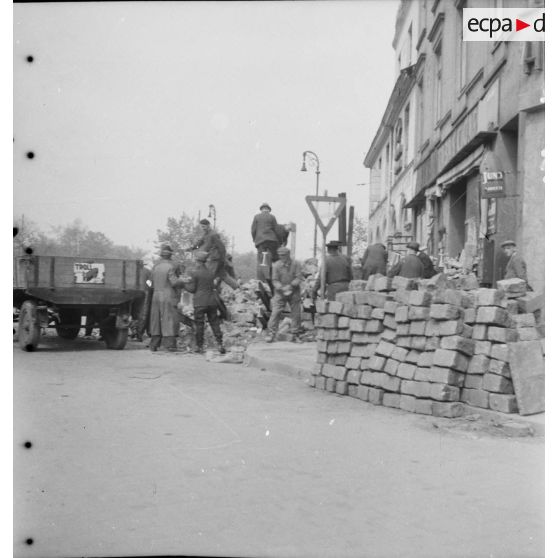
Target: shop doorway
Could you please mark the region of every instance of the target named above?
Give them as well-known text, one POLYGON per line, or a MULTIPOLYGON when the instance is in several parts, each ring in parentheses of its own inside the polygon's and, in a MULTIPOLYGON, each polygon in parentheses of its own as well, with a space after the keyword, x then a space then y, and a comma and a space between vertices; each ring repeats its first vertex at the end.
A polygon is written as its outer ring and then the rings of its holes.
POLYGON ((458 258, 465 245, 466 239, 466 226, 465 221, 466 217, 467 195, 467 180, 461 180, 451 187, 448 192, 449 198, 449 215, 447 247, 447 253, 452 258, 458 258))

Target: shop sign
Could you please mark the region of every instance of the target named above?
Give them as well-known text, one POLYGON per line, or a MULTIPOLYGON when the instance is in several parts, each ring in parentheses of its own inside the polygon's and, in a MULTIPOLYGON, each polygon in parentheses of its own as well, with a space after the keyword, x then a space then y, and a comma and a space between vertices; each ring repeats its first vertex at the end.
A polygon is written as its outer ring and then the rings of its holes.
POLYGON ((505 197, 504 173, 500 171, 494 172, 482 172, 481 189, 481 198, 492 198, 505 197))

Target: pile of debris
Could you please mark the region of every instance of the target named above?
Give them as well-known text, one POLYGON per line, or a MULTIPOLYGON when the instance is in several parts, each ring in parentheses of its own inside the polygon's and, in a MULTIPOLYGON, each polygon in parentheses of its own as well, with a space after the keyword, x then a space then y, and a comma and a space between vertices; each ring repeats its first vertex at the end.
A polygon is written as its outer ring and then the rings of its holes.
POLYGON ((441 274, 427 280, 415 280, 399 277, 372 276, 366 281, 353 281, 349 292, 337 294, 336 301, 316 303, 317 362, 310 380, 311 386, 412 412, 451 417, 462 415, 463 404, 510 413, 528 414, 544 410, 544 341, 544 325, 541 320, 545 296, 526 292, 526 283, 518 279, 500 281, 497 289, 478 288, 475 276, 463 276, 453 279, 441 274), (526 357, 533 366, 525 366, 526 357))

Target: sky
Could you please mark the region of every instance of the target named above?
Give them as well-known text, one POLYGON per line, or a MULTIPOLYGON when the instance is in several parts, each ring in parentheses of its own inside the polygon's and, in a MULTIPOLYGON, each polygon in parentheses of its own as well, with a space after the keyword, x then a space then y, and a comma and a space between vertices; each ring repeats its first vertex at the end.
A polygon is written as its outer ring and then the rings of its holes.
MULTIPOLYGON (((253 250, 249 227, 262 202, 268 202, 279 223, 294 222, 297 226, 297 258, 310 257, 313 243, 313 219, 304 197, 316 193, 316 169, 300 172, 304 150, 314 151, 320 159, 320 194, 345 192, 358 217, 367 217, 368 197, 368 171, 362 163, 379 124, 396 77, 392 46, 398 0, 321 2, 146 2, 22 4, 13 5, 14 152, 13 169, 14 218, 35 222, 44 232, 79 218, 89 229, 102 232, 115 242, 152 250, 158 229, 164 228, 168 217, 178 217, 182 212, 207 218, 210 204, 215 205, 217 226, 233 239, 235 253, 253 250)), ((335 226, 327 239, 338 238, 335 226)))

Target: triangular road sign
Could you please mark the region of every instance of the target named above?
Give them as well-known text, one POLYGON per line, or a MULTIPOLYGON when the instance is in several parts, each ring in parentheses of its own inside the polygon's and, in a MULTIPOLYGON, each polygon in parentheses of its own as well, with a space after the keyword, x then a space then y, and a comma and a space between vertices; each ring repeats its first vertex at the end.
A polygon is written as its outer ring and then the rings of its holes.
POLYGON ((345 206, 347 197, 313 196, 308 196, 304 197, 315 219, 317 224, 320 228, 324 237, 331 228, 345 206))

